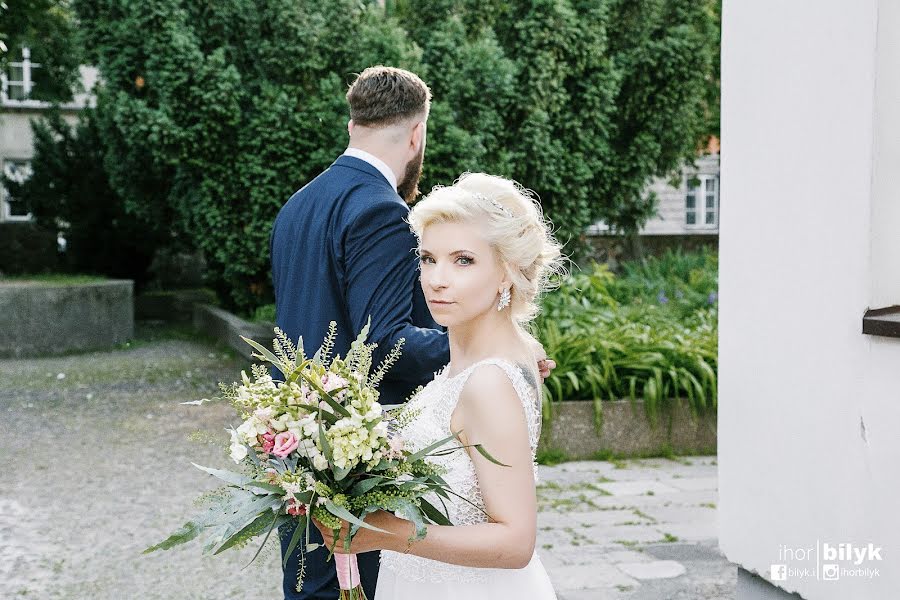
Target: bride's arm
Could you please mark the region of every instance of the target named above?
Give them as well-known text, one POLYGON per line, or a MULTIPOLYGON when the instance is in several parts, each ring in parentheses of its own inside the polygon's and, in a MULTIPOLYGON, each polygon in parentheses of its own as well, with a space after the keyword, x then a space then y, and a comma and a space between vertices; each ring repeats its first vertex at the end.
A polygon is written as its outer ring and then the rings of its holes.
MULTIPOLYGON (((536 532, 536 502, 532 458, 524 409, 509 379, 500 368, 484 366, 470 376, 460 397, 463 434, 467 444, 481 444, 495 459, 511 466, 505 467, 491 463, 473 448, 469 449, 475 468, 486 511, 491 517, 491 522, 465 526, 447 526, 429 525, 426 537, 409 545, 408 539, 413 533, 412 523, 383 511, 369 516, 365 521, 394 534, 388 535, 361 528, 355 537, 350 551, 361 552, 377 549, 387 549, 411 554, 448 563, 473 567, 522 568, 528 564, 534 551, 536 532)), ((331 532, 323 529, 325 540, 331 540, 331 532)))

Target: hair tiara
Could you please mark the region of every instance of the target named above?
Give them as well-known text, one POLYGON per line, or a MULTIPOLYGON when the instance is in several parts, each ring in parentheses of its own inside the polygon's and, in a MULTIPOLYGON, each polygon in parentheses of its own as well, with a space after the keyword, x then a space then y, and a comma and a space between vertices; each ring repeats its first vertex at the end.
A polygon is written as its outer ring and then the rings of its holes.
POLYGON ((498 201, 496 199, 487 197, 483 194, 479 192, 473 192, 473 196, 478 200, 484 202, 489 202, 495 207, 502 212, 508 217, 513 218, 514 216, 512 212, 498 201))

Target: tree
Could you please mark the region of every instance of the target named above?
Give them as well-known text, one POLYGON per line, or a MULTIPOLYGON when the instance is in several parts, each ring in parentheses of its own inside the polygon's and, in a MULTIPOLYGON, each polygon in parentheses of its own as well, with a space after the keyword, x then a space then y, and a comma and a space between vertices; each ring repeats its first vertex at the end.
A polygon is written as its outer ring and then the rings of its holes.
POLYGON ((456 119, 440 120, 431 125, 428 162, 439 161, 439 167, 426 171, 426 175, 453 173, 477 161, 476 169, 507 175, 538 192, 545 210, 559 228, 559 235, 575 251, 587 225, 602 219, 622 233, 636 232, 655 212, 655 200, 644 192, 652 177, 668 175, 695 158, 698 145, 709 135, 717 65, 717 15, 710 4, 693 0, 567 0, 507 1, 439 0, 427 4, 400 0, 392 11, 423 50, 424 67, 439 103, 447 96, 456 119), (453 61, 487 39, 496 44, 489 61, 467 59, 468 73, 453 61), (457 159, 452 149, 468 143, 471 137, 486 147, 468 162, 457 159), (485 105, 502 118, 466 122, 466 115, 483 114, 485 105), (459 91, 474 88, 469 96, 459 91))
POLYGON ((427 3, 398 0, 382 6, 350 0, 260 0, 248 11, 246 0, 71 0, 90 61, 101 68, 96 125, 104 147, 104 166, 111 186, 132 215, 203 250, 221 296, 232 305, 247 310, 270 299, 268 240, 272 219, 289 195, 327 166, 346 144, 344 93, 354 74, 375 63, 407 67, 421 74, 434 90, 423 190, 453 181, 464 170, 480 170, 511 177, 536 191, 571 253, 578 252, 586 226, 602 218, 619 232, 636 232, 655 210, 655 200, 644 192, 651 178, 674 173, 693 158, 715 119, 717 94, 718 0, 435 0, 427 3))
POLYGON ((268 237, 276 212, 293 192, 330 164, 345 146, 347 113, 344 95, 353 73, 378 62, 418 69, 418 53, 394 23, 385 19, 380 8, 352 1, 266 0, 255 2, 251 11, 242 0, 197 3, 186 0, 75 0, 73 4, 81 23, 85 45, 105 80, 97 95, 99 129, 107 143, 105 166, 114 189, 125 199, 128 210, 195 243, 203 251, 221 296, 233 306, 246 310, 270 300, 268 237))

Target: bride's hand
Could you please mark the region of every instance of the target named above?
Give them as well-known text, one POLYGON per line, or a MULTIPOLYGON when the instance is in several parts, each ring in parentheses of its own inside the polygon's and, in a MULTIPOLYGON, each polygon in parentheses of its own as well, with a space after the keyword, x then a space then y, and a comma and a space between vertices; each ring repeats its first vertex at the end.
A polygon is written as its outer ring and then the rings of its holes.
MULTIPOLYGON (((333 552, 340 554, 355 554, 384 549, 389 549, 396 544, 396 540, 399 536, 398 532, 402 527, 401 519, 386 511, 377 511, 366 516, 364 521, 368 524, 388 532, 383 533, 360 527, 354 536, 349 550, 345 550, 344 541, 349 534, 350 524, 342 520, 342 527, 338 535, 338 540, 333 552)), ((330 548, 335 538, 332 530, 313 518, 312 521, 322 534, 326 546, 330 548)))
POLYGON ((552 370, 556 368, 556 364, 554 360, 546 358, 538 361, 538 367, 541 379, 546 380, 550 375, 552 370))
POLYGON ((552 370, 557 366, 554 360, 548 358, 545 350, 541 343, 535 338, 528 333, 528 338, 531 344, 533 352, 535 356, 540 376, 542 380, 546 380, 550 375, 552 370))

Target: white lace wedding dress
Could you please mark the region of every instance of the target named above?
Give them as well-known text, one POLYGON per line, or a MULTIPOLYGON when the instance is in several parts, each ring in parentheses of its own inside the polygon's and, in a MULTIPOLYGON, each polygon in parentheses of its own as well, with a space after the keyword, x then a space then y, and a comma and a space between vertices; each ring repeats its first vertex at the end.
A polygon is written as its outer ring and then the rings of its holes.
MULTIPOLYGON (((556 596, 548 576, 535 551, 528 566, 521 569, 480 568, 460 566, 390 551, 382 551, 375 600, 499 600, 507 598, 535 600, 555 600, 556 596)), ((481 361, 452 377, 447 375, 448 366, 411 401, 423 411, 405 430, 407 448, 418 450, 449 435, 451 416, 467 379, 475 369, 488 365, 496 365, 508 375, 523 405, 527 422, 533 462, 540 433, 541 419, 539 399, 535 387, 528 382, 520 369, 506 360, 493 358, 481 361)), ((444 478, 454 491, 482 509, 484 505, 473 464, 467 452, 462 450, 443 456, 430 459, 448 469, 444 478)), ((455 497, 453 502, 446 502, 453 525, 462 526, 486 522, 485 514, 461 499, 455 497)), ((440 503, 435 499, 433 504, 440 507, 440 503)))

